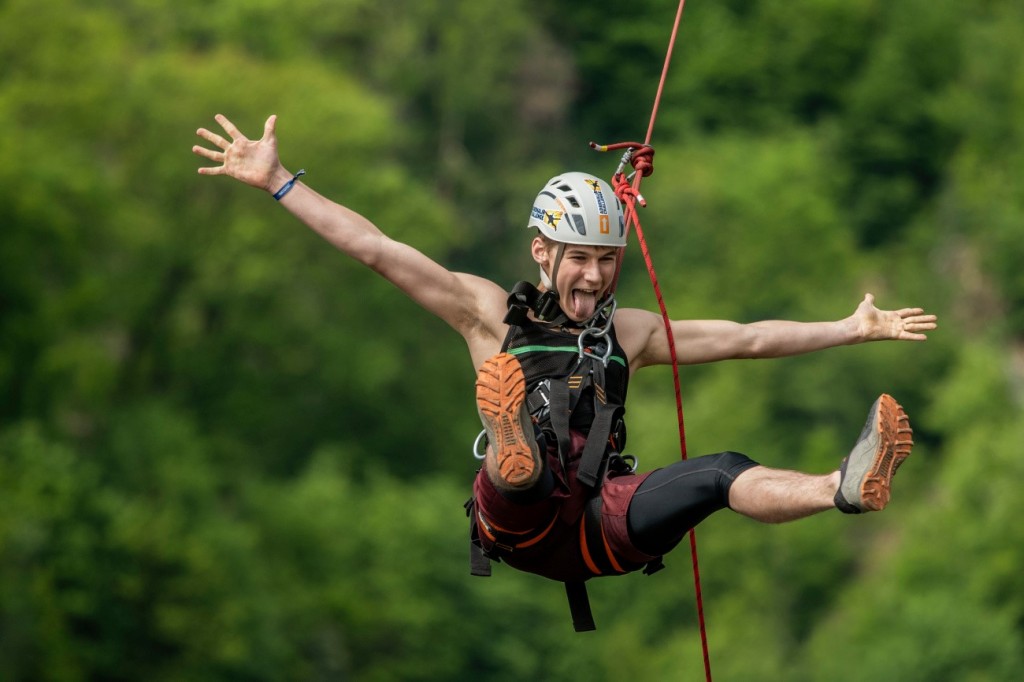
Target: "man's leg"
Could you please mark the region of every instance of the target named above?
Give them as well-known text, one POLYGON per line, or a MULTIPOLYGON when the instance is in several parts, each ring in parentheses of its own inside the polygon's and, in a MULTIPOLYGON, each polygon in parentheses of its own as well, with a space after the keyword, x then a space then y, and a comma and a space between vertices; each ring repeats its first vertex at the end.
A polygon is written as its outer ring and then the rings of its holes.
POLYGON ((524 375, 519 361, 511 354, 501 353, 486 361, 478 373, 476 388, 478 412, 487 434, 488 442, 484 463, 486 474, 493 485, 501 492, 517 492, 533 487, 541 477, 543 464, 532 422, 525 404, 526 392, 524 375))
POLYGON ((688 531, 713 513, 730 506, 730 489, 747 471, 764 468, 744 455, 734 452, 725 452, 675 462, 668 466, 651 472, 637 489, 630 500, 627 512, 628 533, 634 547, 651 556, 660 556, 667 553, 683 539, 688 531))
POLYGON ((838 471, 821 476, 764 467, 750 469, 737 476, 729 491, 729 506, 740 514, 769 523, 791 521, 835 507, 851 515, 867 511, 882 511, 889 502, 893 476, 910 453, 913 442, 909 418, 892 396, 883 394, 872 405, 856 443, 838 471))
POLYGON ((747 470, 737 477, 729 490, 729 507, 735 511, 756 520, 768 523, 780 523, 806 517, 835 507, 834 498, 841 478, 838 471, 825 475, 814 475, 793 471, 758 466, 747 470))
POLYGON ((810 475, 799 472, 758 467, 747 470, 736 478, 729 492, 730 507, 740 513, 763 522, 778 523, 799 519, 835 507, 848 514, 883 510, 890 498, 892 478, 903 461, 909 456, 913 443, 909 419, 903 409, 891 396, 884 394, 873 404, 861 434, 851 452, 842 462, 840 470, 827 475, 810 475))
POLYGON ((485 361, 478 373, 476 388, 478 411, 487 434, 488 442, 483 465, 474 482, 474 496, 480 521, 512 536, 528 534, 549 524, 556 509, 555 501, 549 497, 554 485, 554 477, 546 461, 546 453, 538 443, 535 429, 525 404, 526 393, 524 376, 520 363, 511 354, 501 353, 485 361))
POLYGON ((882 395, 873 405, 857 442, 837 472, 820 475, 764 467, 737 453, 728 452, 679 462, 652 473, 636 491, 628 511, 629 533, 637 548, 652 555, 664 554, 682 539, 689 530, 713 512, 728 507, 739 513, 763 522, 777 523, 799 519, 836 507, 847 514, 882 510, 889 501, 892 478, 903 461, 909 456, 913 443, 909 419, 901 406, 889 395, 882 395))

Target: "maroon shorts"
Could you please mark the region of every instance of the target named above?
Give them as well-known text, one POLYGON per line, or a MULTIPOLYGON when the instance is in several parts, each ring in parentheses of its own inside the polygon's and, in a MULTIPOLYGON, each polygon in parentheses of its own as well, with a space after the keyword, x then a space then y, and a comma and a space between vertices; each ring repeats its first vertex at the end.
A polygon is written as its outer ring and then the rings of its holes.
POLYGON ((556 478, 552 492, 542 499, 526 503, 506 497, 495 488, 482 468, 478 473, 474 485, 476 533, 485 552, 498 555, 506 563, 518 569, 561 581, 582 580, 599 575, 611 575, 633 571, 658 558, 641 552, 631 542, 627 525, 627 509, 636 490, 649 474, 615 473, 606 476, 600 488, 600 513, 588 515, 585 510, 592 492, 575 479, 585 437, 574 431, 565 473, 553 448, 547 453, 547 465, 556 478))

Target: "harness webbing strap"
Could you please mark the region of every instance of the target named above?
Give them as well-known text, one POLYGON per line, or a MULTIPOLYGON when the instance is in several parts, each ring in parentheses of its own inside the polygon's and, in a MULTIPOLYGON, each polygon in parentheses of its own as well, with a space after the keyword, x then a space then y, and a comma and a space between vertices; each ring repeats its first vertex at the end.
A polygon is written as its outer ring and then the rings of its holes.
POLYGON ((598 403, 595 412, 595 417, 586 443, 583 450, 576 478, 583 484, 590 488, 596 488, 601 478, 602 468, 609 445, 608 439, 617 418, 623 411, 620 406, 598 403))
POLYGON ((608 439, 612 424, 612 415, 614 408, 601 401, 602 392, 597 389, 603 389, 605 382, 604 366, 600 363, 588 358, 592 382, 595 388, 594 393, 594 405, 595 413, 584 449, 581 455, 580 465, 577 474, 577 479, 589 488, 596 488, 600 479, 602 461, 607 453, 608 439))
MULTIPOLYGON (((616 560, 609 547, 603 529, 601 519, 602 500, 599 494, 595 494, 586 502, 580 530, 580 545, 586 565, 596 576, 614 574, 621 574, 627 572, 616 560)), ((566 582, 566 591, 575 631, 579 632, 597 629, 592 613, 585 582, 581 581, 566 582)), ((660 559, 652 564, 660 564, 660 559)), ((650 572, 658 569, 653 568, 650 572)))
POLYGON ((495 527, 488 521, 480 511, 476 510, 477 529, 499 548, 505 551, 511 551, 528 548, 543 540, 553 529, 558 519, 558 514, 553 514, 551 520, 544 527, 539 530, 535 528, 525 532, 516 533, 495 527))
POLYGON ((570 428, 569 424, 572 408, 572 403, 568 381, 551 381, 550 386, 550 411, 549 415, 551 427, 554 432, 557 442, 559 459, 564 469, 571 446, 570 428))
POLYGON ((592 614, 585 581, 568 581, 564 583, 575 632, 593 631, 597 628, 592 614))
POLYGON ((488 577, 492 575, 491 563, 490 558, 486 556, 480 544, 478 534, 478 530, 475 520, 476 509, 475 498, 471 497, 464 505, 467 515, 470 519, 470 574, 474 576, 488 577))
POLYGON ((520 281, 513 288, 507 300, 508 312, 504 320, 505 324, 522 326, 528 319, 528 312, 533 311, 537 318, 551 324, 572 324, 571 320, 564 314, 559 305, 557 292, 552 289, 542 292, 533 285, 525 281, 520 281))
POLYGON ((492 574, 491 561, 484 553, 481 547, 475 543, 470 542, 470 574, 474 576, 483 577, 490 577, 492 574))
POLYGON ((597 575, 603 575, 616 574, 625 572, 612 555, 605 538, 603 530, 601 514, 603 503, 600 494, 595 494, 585 503, 581 532, 580 544, 584 551, 588 568, 597 575))

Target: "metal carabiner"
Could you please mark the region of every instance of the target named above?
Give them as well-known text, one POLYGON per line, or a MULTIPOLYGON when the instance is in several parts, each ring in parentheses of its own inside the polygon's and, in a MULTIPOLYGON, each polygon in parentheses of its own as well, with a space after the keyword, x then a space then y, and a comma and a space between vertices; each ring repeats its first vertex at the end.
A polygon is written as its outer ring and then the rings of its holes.
POLYGON ((483 429, 474 441, 472 448, 473 457, 478 460, 484 460, 486 457, 486 443, 484 446, 484 451, 480 453, 480 442, 486 440, 486 429, 483 429))
POLYGON ((588 357, 601 361, 604 367, 608 366, 612 351, 612 344, 607 342, 604 352, 600 354, 594 352, 586 346, 585 341, 589 337, 599 340, 607 336, 611 330, 614 317, 617 307, 617 302, 614 296, 609 296, 609 302, 598 311, 591 319, 591 325, 583 329, 578 336, 578 346, 581 359, 588 357), (599 326, 593 323, 604 315, 604 324, 599 326))
MULTIPOLYGON (((604 367, 607 367, 612 353, 612 343, 605 342, 605 348, 602 354, 595 353, 591 348, 584 345, 585 336, 588 335, 589 330, 585 330, 579 335, 578 343, 579 351, 581 359, 589 357, 600 361, 604 367)), ((604 336, 594 333, 592 335, 598 338, 604 336)))

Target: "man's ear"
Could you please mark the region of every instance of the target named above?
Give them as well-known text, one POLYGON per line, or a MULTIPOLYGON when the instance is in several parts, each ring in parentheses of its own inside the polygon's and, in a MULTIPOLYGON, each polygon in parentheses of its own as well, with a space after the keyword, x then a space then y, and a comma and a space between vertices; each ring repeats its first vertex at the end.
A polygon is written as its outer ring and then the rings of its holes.
POLYGON ((550 258, 550 251, 547 244, 540 236, 534 238, 531 244, 531 253, 533 260, 543 267, 545 267, 549 264, 550 258))

